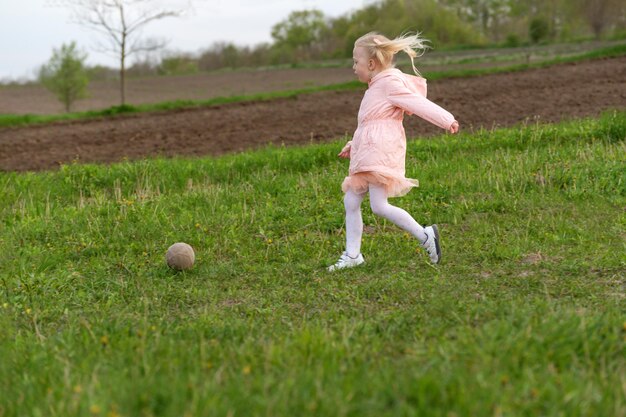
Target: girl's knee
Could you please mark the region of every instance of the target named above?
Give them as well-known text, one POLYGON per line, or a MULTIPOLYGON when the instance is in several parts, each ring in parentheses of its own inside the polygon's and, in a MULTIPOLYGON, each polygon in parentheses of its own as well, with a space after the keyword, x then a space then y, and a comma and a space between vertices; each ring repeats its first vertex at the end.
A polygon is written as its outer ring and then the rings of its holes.
POLYGON ((380 216, 385 217, 386 212, 389 205, 387 202, 383 202, 372 200, 374 201, 370 201, 370 205, 372 212, 376 215, 380 216))

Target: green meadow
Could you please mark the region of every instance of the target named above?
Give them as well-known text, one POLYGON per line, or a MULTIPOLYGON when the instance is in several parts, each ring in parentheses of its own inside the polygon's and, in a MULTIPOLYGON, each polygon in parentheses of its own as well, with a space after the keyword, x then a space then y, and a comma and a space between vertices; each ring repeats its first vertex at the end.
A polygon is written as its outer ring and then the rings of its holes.
POLYGON ((51 173, 0 173, 0 416, 449 416, 626 416, 626 112, 611 112, 598 118, 410 140, 407 155, 407 176, 420 179, 421 187, 392 202, 410 211, 421 224, 439 223, 442 237, 443 264, 433 267, 415 240, 390 223, 373 216, 365 200, 364 266, 331 274, 324 269, 341 255, 345 240, 341 182, 347 171, 347 161, 336 157, 344 141, 296 148, 274 147, 216 158, 143 160, 109 165, 66 165, 51 173), (181 240, 196 248, 196 264, 191 271, 177 273, 164 265, 166 247, 181 240))

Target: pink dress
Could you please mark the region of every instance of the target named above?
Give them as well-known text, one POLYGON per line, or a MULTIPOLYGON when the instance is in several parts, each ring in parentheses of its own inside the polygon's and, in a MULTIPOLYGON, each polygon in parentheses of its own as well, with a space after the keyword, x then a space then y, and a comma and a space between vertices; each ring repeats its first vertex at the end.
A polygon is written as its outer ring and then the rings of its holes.
POLYGON ((450 128, 455 119, 450 113, 426 98, 427 88, 425 78, 406 74, 397 69, 393 68, 382 71, 372 78, 362 100, 358 115, 358 126, 351 141, 349 176, 345 178, 341 188, 345 192, 350 189, 359 194, 367 191, 370 183, 386 187, 388 197, 404 196, 413 187, 419 186, 417 180, 405 178, 406 135, 402 124, 404 113, 414 114, 446 130, 450 128))

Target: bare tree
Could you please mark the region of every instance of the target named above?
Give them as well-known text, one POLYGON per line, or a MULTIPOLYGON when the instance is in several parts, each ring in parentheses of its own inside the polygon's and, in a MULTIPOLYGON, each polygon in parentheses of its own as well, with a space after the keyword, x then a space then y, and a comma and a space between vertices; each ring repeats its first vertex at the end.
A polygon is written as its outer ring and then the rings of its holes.
POLYGON ((167 41, 141 38, 141 30, 147 23, 169 17, 180 17, 190 6, 189 2, 185 8, 179 9, 170 9, 163 7, 154 0, 56 0, 55 4, 70 8, 73 12, 72 21, 93 30, 104 36, 108 42, 99 43, 98 47, 99 51, 113 54, 119 59, 120 67, 120 86, 121 104, 125 104, 125 98, 126 82, 125 78, 127 58, 133 54, 141 52, 153 51, 164 47, 167 41))

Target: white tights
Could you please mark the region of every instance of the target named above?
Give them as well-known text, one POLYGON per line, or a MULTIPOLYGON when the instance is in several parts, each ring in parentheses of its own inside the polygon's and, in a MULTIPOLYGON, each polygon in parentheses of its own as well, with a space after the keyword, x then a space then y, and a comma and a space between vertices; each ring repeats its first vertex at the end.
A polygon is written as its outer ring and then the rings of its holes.
MULTIPOLYGON (((423 227, 415 221, 409 213, 402 209, 388 203, 388 198, 384 188, 376 185, 369 185, 370 203, 371 208, 374 214, 385 218, 412 235, 422 242, 426 239, 423 227)), ((355 257, 360 254, 361 243, 363 228, 363 224, 361 212, 361 204, 365 196, 365 192, 361 195, 349 190, 345 193, 344 202, 346 213, 346 249, 348 256, 355 257)))

